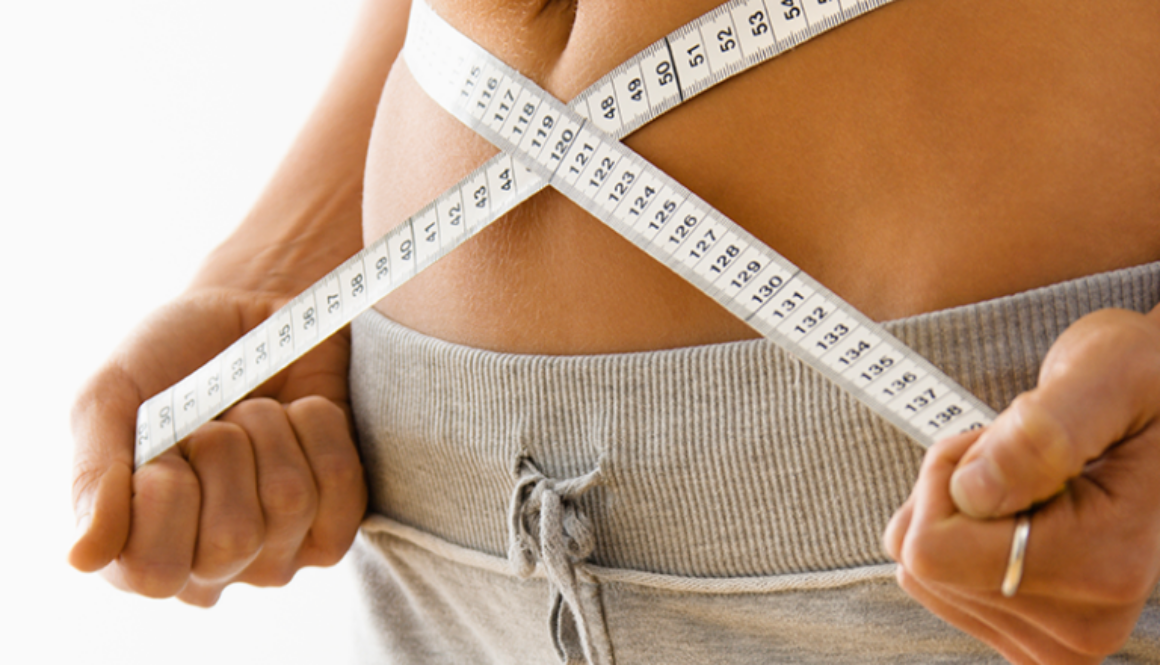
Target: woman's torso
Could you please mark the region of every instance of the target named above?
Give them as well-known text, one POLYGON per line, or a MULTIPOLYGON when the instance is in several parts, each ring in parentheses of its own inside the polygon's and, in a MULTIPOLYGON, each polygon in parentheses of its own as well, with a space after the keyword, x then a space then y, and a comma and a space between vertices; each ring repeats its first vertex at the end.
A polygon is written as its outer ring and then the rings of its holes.
MULTIPOLYGON (((1160 5, 1149 0, 1062 4, 1043 0, 897 1, 698 97, 627 138, 627 144, 876 320, 895 318, 991 298, 1087 274, 1160 259, 1160 5)), ((379 303, 381 313, 419 332, 475 348, 530 353, 601 353, 686 346, 751 337, 756 333, 553 190, 548 189, 379 303)), ((718 0, 584 0, 578 3, 537 0, 438 0, 430 3, 440 16, 565 101, 655 39, 715 6, 718 0)), ((400 62, 387 80, 368 157, 363 232, 368 242, 392 228, 483 162, 495 150, 427 99, 400 62)))

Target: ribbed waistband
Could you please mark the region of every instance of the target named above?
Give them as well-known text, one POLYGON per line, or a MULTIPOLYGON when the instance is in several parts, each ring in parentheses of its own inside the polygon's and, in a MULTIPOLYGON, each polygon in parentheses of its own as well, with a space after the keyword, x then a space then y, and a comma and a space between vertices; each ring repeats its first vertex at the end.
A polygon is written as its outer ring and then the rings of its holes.
MULTIPOLYGON (((764 340, 625 354, 585 356, 540 356, 497 353, 460 346, 421 335, 370 311, 354 322, 351 382, 356 422, 371 489, 371 511, 460 546, 499 556, 508 550, 508 511, 525 459, 550 479, 579 478, 599 468, 600 481, 574 500, 596 536, 590 562, 598 566, 698 577, 738 577, 824 571, 883 563, 879 538, 892 512, 908 496, 923 450, 800 362, 764 340)), ((1034 384, 1039 364, 1055 338, 1074 320, 1097 309, 1113 306, 1145 312, 1160 302, 1160 262, 1078 279, 1008 297, 885 323, 887 329, 998 410, 1034 384)))

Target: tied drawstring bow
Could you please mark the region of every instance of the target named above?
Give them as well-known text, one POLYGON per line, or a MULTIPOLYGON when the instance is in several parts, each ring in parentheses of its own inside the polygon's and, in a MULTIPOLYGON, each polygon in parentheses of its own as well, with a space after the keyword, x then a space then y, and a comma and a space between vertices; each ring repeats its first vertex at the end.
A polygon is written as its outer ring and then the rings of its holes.
POLYGON ((590 520, 576 507, 575 500, 600 482, 600 468, 579 477, 566 479, 546 478, 531 461, 524 459, 519 464, 520 476, 513 493, 509 514, 509 561, 520 578, 526 578, 534 572, 537 560, 543 564, 551 595, 549 622, 556 650, 563 663, 594 663, 590 630, 580 604, 576 564, 586 559, 595 549, 595 536, 590 520))

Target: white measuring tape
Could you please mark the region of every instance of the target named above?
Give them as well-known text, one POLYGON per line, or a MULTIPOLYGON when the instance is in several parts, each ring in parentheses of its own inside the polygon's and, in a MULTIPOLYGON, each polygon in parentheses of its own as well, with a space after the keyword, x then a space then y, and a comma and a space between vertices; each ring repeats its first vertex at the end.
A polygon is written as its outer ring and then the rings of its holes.
POLYGON ((138 412, 135 463, 140 467, 218 415, 430 264, 549 184, 716 300, 765 336, 800 358, 924 446, 950 434, 987 424, 996 416, 990 408, 846 302, 618 141, 664 112, 720 82, 891 0, 733 0, 672 32, 612 71, 565 105, 448 25, 422 2, 414 2, 403 56, 416 80, 441 105, 503 151, 409 219, 328 274, 190 376, 142 404, 138 412))

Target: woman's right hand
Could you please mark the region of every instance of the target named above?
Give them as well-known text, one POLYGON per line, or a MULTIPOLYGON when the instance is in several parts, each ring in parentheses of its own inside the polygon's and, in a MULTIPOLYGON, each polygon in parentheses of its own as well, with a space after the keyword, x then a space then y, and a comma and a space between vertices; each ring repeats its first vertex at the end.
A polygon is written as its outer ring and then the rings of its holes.
POLYGON ((935 614, 992 646, 1014 664, 1093 664, 1120 650, 1132 633, 1160 578, 1160 361, 1160 309, 1145 314, 1105 308, 1073 323, 1054 343, 1043 362, 1036 387, 1018 398, 987 428, 944 439, 927 452, 914 491, 889 523, 884 539, 888 554, 899 562, 898 579, 903 589, 935 614), (1012 598, 1001 593, 1011 554, 1017 514, 1034 508, 1020 581, 1012 598))
POLYGON ((369 139, 384 83, 405 38, 410 0, 366 0, 346 50, 326 91, 266 189, 239 227, 205 260, 188 293, 146 319, 81 390, 73 410, 72 426, 76 447, 73 495, 80 533, 68 559, 82 571, 100 571, 117 586, 151 597, 175 596, 196 605, 211 606, 228 583, 285 584, 302 566, 334 564, 348 550, 366 509, 366 486, 352 436, 347 380, 350 347, 349 330, 338 333, 261 386, 247 399, 143 468, 132 469, 136 412, 141 402, 179 381, 273 313, 279 306, 362 248, 362 189, 369 139))
POLYGON ((350 341, 346 330, 331 337, 214 421, 201 427, 177 446, 141 468, 132 470, 136 409, 146 399, 181 380, 271 314, 282 304, 271 295, 210 289, 184 296, 149 317, 82 388, 71 413, 75 453, 73 496, 79 536, 69 555, 70 564, 84 572, 101 571, 116 587, 151 597, 171 597, 200 606, 214 605, 226 585, 239 581, 261 586, 285 585, 302 566, 337 564, 352 543, 366 508, 365 480, 352 436, 347 381, 350 341))

